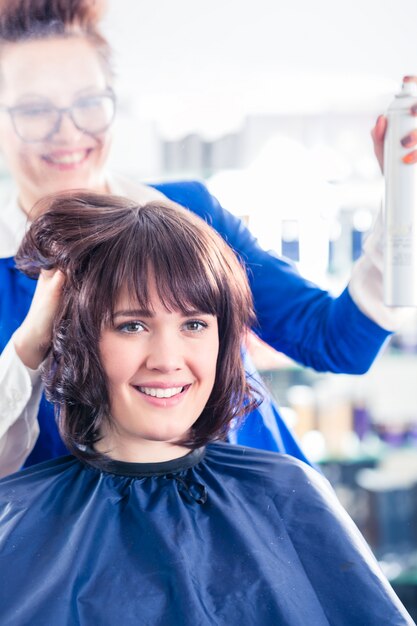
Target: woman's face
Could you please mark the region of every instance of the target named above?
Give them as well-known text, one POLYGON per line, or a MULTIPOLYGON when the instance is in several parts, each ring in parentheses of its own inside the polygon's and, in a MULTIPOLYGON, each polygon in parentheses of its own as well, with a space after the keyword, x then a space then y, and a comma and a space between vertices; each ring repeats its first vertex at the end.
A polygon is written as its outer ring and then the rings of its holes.
POLYGON ((9 107, 19 107, 19 123, 29 138, 36 136, 37 141, 24 141, 16 132, 9 114, 5 111, 0 111, 0 146, 10 171, 18 187, 20 204, 28 212, 36 200, 47 194, 77 188, 85 188, 97 191, 105 191, 104 168, 111 141, 109 130, 93 133, 84 132, 76 127, 68 115, 64 114, 58 127, 48 136, 43 108, 48 103, 58 107, 69 107, 81 98, 81 107, 86 97, 105 95, 108 81, 97 52, 87 40, 81 37, 71 37, 67 39, 55 38, 8 45, 3 48, 0 60, 0 104, 9 107), (37 132, 35 115, 39 114, 41 128, 37 132), (45 138, 38 140, 40 134, 47 134, 45 138))
POLYGON ((127 461, 159 461, 177 457, 184 453, 182 448, 172 443, 185 436, 201 414, 214 386, 219 345, 217 317, 192 310, 186 315, 178 311, 171 312, 164 308, 153 285, 151 292, 152 312, 139 311, 126 293, 119 299, 115 313, 115 326, 103 329, 100 344, 101 361, 107 377, 113 427, 107 427, 97 448, 115 458, 127 461))

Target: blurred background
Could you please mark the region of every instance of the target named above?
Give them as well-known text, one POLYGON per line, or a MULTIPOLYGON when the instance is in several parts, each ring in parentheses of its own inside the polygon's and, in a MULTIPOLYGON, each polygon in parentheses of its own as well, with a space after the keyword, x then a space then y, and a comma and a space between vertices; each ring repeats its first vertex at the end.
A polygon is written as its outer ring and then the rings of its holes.
MULTIPOLYGON (((304 275, 336 294, 343 289, 366 236, 379 209, 383 192, 382 179, 372 148, 370 131, 379 113, 383 113, 400 86, 403 75, 417 74, 417 2, 413 0, 317 0, 313 3, 308 0, 209 0, 109 0, 104 30, 113 46, 119 107, 112 158, 112 169, 143 181, 185 178, 202 178, 224 207, 244 219, 264 247, 290 257, 304 275)), ((251 350, 266 383, 284 409, 286 419, 299 436, 307 454, 318 463, 334 485, 341 500, 364 533, 393 584, 415 618, 417 607, 417 315, 390 342, 369 373, 361 377, 317 374, 301 367, 253 340, 251 350)))

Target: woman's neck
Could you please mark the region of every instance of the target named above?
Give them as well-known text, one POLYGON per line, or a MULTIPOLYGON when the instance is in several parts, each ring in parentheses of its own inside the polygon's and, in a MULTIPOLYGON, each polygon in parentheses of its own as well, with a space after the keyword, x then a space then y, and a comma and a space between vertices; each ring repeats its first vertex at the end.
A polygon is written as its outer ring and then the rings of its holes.
POLYGON ((97 451, 107 456, 113 460, 134 463, 155 463, 167 461, 182 457, 189 453, 189 448, 169 442, 165 442, 137 439, 122 440, 109 435, 104 437, 98 442, 94 446, 97 451))

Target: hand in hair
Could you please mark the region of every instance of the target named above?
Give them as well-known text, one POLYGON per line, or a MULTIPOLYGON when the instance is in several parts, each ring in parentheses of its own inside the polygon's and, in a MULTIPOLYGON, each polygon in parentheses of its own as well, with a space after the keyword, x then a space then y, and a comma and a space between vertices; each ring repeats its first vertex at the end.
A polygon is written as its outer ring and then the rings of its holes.
POLYGON ((30 308, 25 319, 14 335, 15 350, 24 365, 32 369, 37 369, 46 357, 51 343, 53 323, 60 299, 65 278, 64 274, 59 270, 41 270, 38 282, 30 308))

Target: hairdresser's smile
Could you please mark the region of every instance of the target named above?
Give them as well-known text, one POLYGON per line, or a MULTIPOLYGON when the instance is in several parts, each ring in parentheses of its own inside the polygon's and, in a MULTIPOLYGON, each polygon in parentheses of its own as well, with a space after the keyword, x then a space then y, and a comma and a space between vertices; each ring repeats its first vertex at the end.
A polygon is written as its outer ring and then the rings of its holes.
POLYGON ((110 401, 110 426, 106 426, 98 448, 114 458, 125 460, 140 458, 144 460, 154 461, 180 456, 189 450, 176 442, 187 436, 192 426, 198 419, 209 399, 215 381, 218 350, 218 334, 217 317, 196 311, 188 313, 167 310, 157 296, 156 289, 153 284, 150 290, 151 311, 140 311, 135 303, 125 293, 117 302, 113 325, 103 329, 100 342, 101 362, 106 374, 110 401))
POLYGON ((86 163, 94 148, 83 148, 85 149, 63 150, 55 151, 41 155, 41 159, 48 165, 53 168, 56 168, 60 170, 75 170, 86 163))

